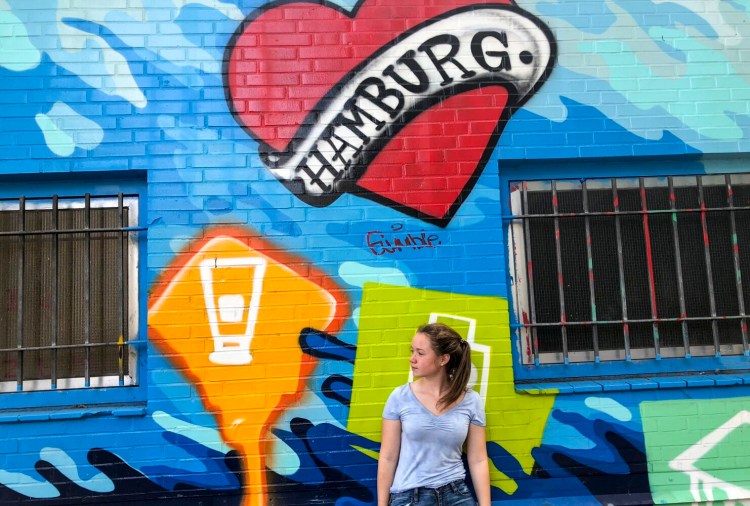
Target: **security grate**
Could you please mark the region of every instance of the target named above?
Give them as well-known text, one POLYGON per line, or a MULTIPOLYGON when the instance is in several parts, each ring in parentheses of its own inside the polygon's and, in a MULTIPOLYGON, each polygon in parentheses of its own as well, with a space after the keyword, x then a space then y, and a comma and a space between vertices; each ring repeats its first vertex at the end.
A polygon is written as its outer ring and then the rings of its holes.
POLYGON ((137 288, 137 235, 142 229, 138 228, 137 195, 85 195, 79 196, 24 197, 0 200, 0 293, 0 392, 131 385, 135 383, 135 340, 138 319, 137 288))
POLYGON ((750 303, 750 227, 744 226, 750 218, 750 174, 530 181, 511 182, 510 236, 514 301, 524 364, 541 364, 748 354, 748 341, 746 309, 750 303))

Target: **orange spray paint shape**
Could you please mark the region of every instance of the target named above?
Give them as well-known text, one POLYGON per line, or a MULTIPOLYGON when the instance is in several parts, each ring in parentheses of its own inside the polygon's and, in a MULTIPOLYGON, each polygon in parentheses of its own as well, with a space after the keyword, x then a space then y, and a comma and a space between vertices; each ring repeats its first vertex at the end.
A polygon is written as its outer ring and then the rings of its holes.
POLYGON ((214 414, 224 441, 242 454, 246 492, 244 505, 266 504, 266 464, 268 429, 284 408, 296 401, 302 394, 306 379, 314 366, 314 359, 303 353, 299 345, 299 332, 307 326, 334 334, 338 330, 348 309, 341 292, 328 277, 309 266, 302 260, 280 252, 278 248, 240 228, 225 228, 216 231, 181 255, 165 272, 172 274, 157 282, 149 311, 149 337, 166 357, 195 384, 205 407, 214 414))

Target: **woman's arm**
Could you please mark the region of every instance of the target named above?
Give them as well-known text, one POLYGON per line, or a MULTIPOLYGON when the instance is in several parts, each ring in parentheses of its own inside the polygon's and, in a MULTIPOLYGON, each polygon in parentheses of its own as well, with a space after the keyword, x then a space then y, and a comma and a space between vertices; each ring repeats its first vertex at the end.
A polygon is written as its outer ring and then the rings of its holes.
POLYGON ((400 420, 394 420, 384 419, 382 426, 381 445, 378 462, 377 481, 377 502, 378 506, 387 506, 390 498, 390 488, 393 482, 394 477, 399 457, 401 437, 401 424, 400 420))
POLYGON ((490 506, 491 502, 490 485, 489 468, 486 444, 485 428, 474 424, 469 424, 469 430, 467 440, 467 457, 470 473, 475 491, 477 495, 479 506, 490 506))

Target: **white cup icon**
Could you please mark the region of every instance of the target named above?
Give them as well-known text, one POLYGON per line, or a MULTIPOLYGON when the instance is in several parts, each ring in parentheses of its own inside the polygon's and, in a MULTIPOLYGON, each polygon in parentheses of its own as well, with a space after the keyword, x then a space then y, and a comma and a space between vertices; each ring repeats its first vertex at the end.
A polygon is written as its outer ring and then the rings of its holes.
POLYGON ((200 263, 200 271, 208 319, 215 350, 208 356, 211 362, 222 365, 248 365, 252 360, 250 348, 258 313, 262 287, 267 261, 262 257, 208 258, 200 263))

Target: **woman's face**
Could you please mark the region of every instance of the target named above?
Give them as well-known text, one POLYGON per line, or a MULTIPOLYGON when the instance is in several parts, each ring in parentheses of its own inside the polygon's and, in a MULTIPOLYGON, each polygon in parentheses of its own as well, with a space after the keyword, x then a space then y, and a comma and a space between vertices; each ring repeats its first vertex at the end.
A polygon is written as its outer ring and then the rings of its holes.
POLYGON ((430 337, 422 333, 416 333, 412 340, 410 363, 412 372, 414 377, 427 377, 445 373, 445 369, 444 365, 448 362, 448 355, 438 356, 432 347, 430 337))

